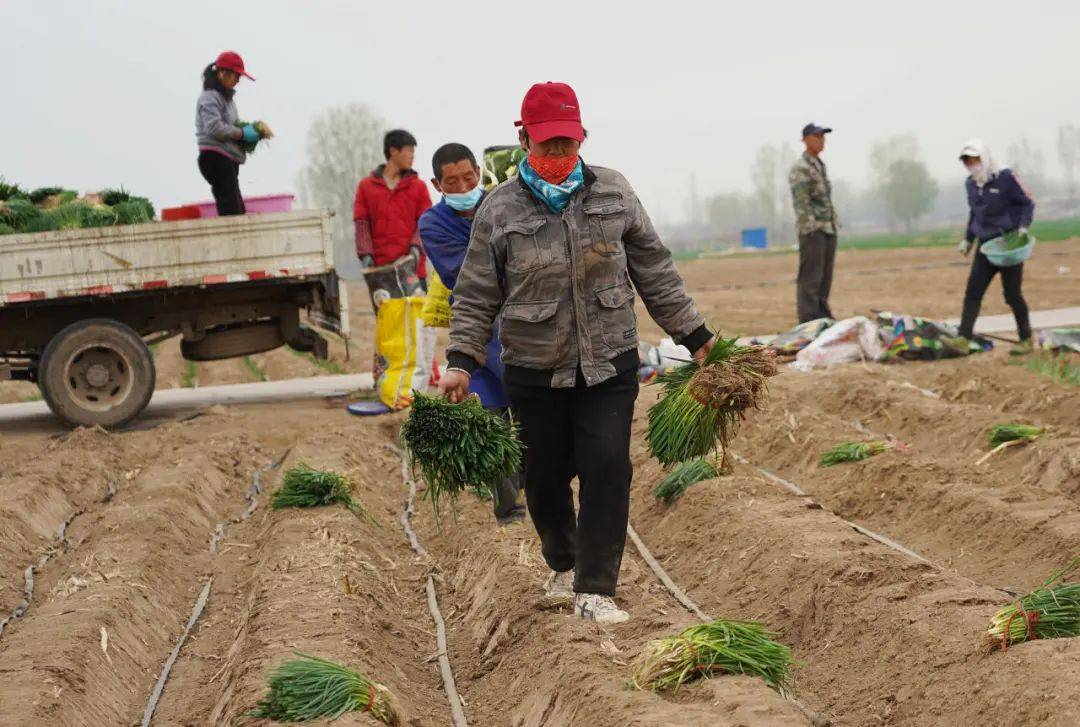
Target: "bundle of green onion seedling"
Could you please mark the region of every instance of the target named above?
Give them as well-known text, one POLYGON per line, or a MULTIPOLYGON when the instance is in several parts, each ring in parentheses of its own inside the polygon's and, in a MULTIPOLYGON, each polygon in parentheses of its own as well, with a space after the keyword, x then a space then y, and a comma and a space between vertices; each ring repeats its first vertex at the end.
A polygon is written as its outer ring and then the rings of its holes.
POLYGON ((1003 651, 1011 644, 1034 639, 1059 638, 1080 636, 1080 583, 1061 583, 1063 579, 1080 565, 1080 558, 1076 558, 1064 568, 1053 575, 1037 589, 995 614, 987 631, 988 645, 992 648, 999 646, 1003 651))
POLYGON ((718 620, 689 627, 677 636, 656 640, 649 643, 644 654, 636 662, 631 683, 636 689, 676 690, 682 685, 700 678, 721 674, 743 674, 759 676, 772 688, 785 694, 790 688, 792 659, 790 648, 772 639, 777 635, 756 622, 718 620))
POLYGON ((1025 442, 1030 442, 1035 440, 1045 432, 1045 428, 1028 425, 1018 424, 1001 424, 993 427, 989 434, 989 442, 991 447, 997 447, 1007 442, 1021 440, 1025 442))
POLYGON ((296 652, 298 658, 290 660, 279 666, 270 674, 268 681, 269 692, 256 708, 244 716, 268 718, 277 721, 300 722, 321 718, 333 720, 348 712, 366 712, 387 725, 402 725, 403 719, 402 712, 391 692, 387 688, 348 668, 330 661, 296 652))
POLYGON ((884 441, 858 442, 848 441, 837 445, 820 455, 819 466, 826 467, 845 462, 862 461, 885 451, 891 447, 891 443, 884 441))
POLYGON ((272 494, 271 504, 274 509, 293 507, 308 508, 341 503, 360 518, 375 523, 362 505, 353 498, 351 493, 352 485, 348 479, 336 472, 316 470, 303 462, 285 472, 282 486, 272 494))
POLYGON ((657 500, 662 499, 669 504, 679 497, 692 485, 700 481, 716 477, 720 474, 717 467, 709 457, 699 457, 675 465, 660 484, 654 489, 653 494, 657 500))
POLYGON ((726 450, 748 408, 759 408, 766 393, 767 379, 778 373, 774 354, 764 348, 737 345, 736 340, 718 337, 701 366, 694 362, 682 365, 660 376, 655 381, 663 387, 661 398, 649 411, 649 423, 646 437, 652 454, 665 466, 707 455, 719 447, 722 453, 722 466, 726 464, 726 450))
POLYGON ((518 471, 521 463, 522 448, 513 422, 486 408, 472 395, 460 404, 454 404, 441 397, 414 392, 414 397, 408 418, 401 429, 400 439, 414 468, 419 467, 426 484, 424 497, 430 500, 438 519, 440 499, 445 495, 454 500, 461 491, 471 487, 481 495, 488 494, 499 480, 518 471))
MULTIPOLYGON (((259 134, 260 138, 254 142, 240 141, 238 143, 243 150, 249 154, 253 153, 256 149, 259 142, 265 139, 272 139, 274 135, 270 127, 264 121, 256 121, 251 123, 259 134)), ((243 128, 249 124, 245 121, 237 121, 234 125, 238 128, 243 128)))

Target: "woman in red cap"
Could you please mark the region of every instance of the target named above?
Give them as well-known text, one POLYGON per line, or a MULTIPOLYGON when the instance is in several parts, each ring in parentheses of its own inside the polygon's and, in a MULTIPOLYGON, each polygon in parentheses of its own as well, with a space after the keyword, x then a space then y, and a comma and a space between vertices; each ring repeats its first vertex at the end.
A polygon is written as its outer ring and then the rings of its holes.
POLYGON ((576 616, 602 623, 619 623, 630 616, 613 602, 626 534, 632 469, 629 448, 639 365, 635 291, 662 329, 702 360, 712 338, 634 190, 618 171, 584 164, 578 153, 585 136, 577 96, 566 83, 534 84, 522 103, 520 142, 529 155, 520 163, 518 175, 489 192, 473 219, 469 248, 455 286, 447 373, 440 385, 453 402, 465 397, 471 376, 484 364, 495 321, 499 319, 505 389, 521 428, 527 505, 551 573, 545 586, 549 601, 572 600, 576 616), (575 514, 571 482, 576 475, 579 482, 579 509, 575 514))
POLYGON ((241 215, 246 212, 238 181, 239 167, 246 161, 246 153, 239 142, 255 143, 262 137, 252 123, 237 128, 238 114, 234 100, 235 88, 241 76, 254 80, 245 70, 243 58, 232 50, 220 53, 216 61, 205 68, 203 74, 203 90, 198 99, 196 118, 196 134, 199 151, 198 164, 201 174, 211 186, 219 215, 241 215))

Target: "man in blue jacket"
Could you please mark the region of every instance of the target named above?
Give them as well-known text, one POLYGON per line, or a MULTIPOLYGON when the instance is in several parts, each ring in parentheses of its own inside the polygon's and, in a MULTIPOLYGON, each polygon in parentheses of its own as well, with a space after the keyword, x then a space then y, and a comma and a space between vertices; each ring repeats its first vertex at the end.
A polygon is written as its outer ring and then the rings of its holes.
POLYGON ((997 266, 980 250, 986 241, 1014 233, 1026 239, 1034 214, 1034 201, 1010 169, 997 167, 986 145, 981 140, 970 140, 962 149, 960 159, 969 173, 966 184, 970 213, 965 237, 958 249, 966 256, 974 246, 976 252, 967 283, 959 332, 962 337, 970 339, 981 305, 981 301, 995 274, 1000 273, 1006 301, 1014 313, 1020 343, 1013 352, 1023 353, 1031 351, 1031 330, 1028 307, 1021 291, 1023 262, 1009 266, 997 266))
MULTIPOLYGON (((424 213, 419 220, 419 233, 426 255, 446 287, 453 290, 468 248, 473 217, 484 196, 480 183, 480 169, 472 152, 463 144, 449 143, 438 148, 433 157, 433 186, 443 194, 443 199, 424 213)), ((508 403, 502 384, 501 350, 497 330, 486 348, 487 363, 474 372, 468 390, 476 394, 485 407, 506 415, 508 403)), ((519 474, 499 482, 493 493, 495 516, 500 525, 522 521, 525 515, 525 506, 522 501, 519 474)))

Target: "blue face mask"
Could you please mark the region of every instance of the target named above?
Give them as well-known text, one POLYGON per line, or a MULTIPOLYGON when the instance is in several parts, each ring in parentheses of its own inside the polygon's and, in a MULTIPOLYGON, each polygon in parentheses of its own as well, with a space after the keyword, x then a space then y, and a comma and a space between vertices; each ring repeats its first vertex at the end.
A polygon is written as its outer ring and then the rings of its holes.
POLYGON ((451 193, 444 193, 444 198, 448 206, 452 209, 459 212, 464 212, 472 210, 480 201, 483 195, 483 189, 478 185, 468 192, 455 194, 451 193))

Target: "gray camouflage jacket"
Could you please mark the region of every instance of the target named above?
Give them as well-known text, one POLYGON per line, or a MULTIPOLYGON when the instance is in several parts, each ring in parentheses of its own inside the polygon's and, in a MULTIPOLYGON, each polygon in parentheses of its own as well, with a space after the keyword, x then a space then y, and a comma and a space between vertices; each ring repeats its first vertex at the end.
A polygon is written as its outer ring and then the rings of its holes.
POLYGON ((827 177, 824 164, 819 158, 815 160, 805 151, 793 166, 789 174, 789 181, 793 197, 793 205, 797 220, 797 230, 800 235, 806 235, 820 231, 833 235, 837 234, 837 220, 831 197, 831 185, 827 177))
POLYGON ((485 350, 497 318, 507 380, 559 388, 575 387, 579 368, 586 385, 593 386, 637 364, 638 336, 635 309, 635 289, 651 315, 668 334, 693 351, 705 344, 711 336, 688 294, 671 258, 630 184, 616 171, 599 167, 584 167, 585 186, 574 194, 562 213, 551 212, 517 177, 501 184, 488 194, 474 218, 468 251, 454 290, 448 364, 471 372, 486 361, 485 350))

